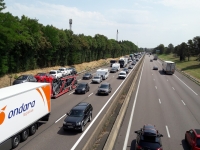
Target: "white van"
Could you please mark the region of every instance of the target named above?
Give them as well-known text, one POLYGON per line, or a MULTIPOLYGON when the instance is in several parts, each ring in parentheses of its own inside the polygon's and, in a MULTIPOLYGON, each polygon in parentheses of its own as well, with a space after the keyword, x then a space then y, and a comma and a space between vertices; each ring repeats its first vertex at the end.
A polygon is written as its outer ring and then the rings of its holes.
POLYGON ((120 64, 118 63, 114 63, 112 66, 112 68, 116 68, 119 72, 120 68, 120 64))
POLYGON ((107 79, 109 75, 109 70, 108 69, 104 69, 100 68, 102 69, 98 69, 96 73, 97 76, 101 76, 103 80, 107 79))
POLYGON ((171 61, 164 61, 162 64, 162 68, 164 73, 169 74, 174 74, 175 70, 175 63, 171 61))

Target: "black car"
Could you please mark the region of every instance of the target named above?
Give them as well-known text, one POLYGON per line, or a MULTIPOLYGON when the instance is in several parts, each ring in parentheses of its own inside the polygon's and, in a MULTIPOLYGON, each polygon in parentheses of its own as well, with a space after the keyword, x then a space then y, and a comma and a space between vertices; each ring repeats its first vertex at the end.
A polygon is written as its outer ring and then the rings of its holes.
POLYGON ((86 122, 90 122, 92 119, 92 114, 93 108, 91 104, 86 102, 80 102, 80 103, 73 107, 69 113, 67 113, 67 116, 64 121, 63 125, 63 129, 64 131, 69 130, 79 130, 81 132, 85 131, 84 130, 84 126, 88 123, 86 122))
POLYGON ((115 73, 119 70, 116 68, 111 68, 110 71, 110 73, 115 73))
POLYGON ((164 136, 157 131, 159 130, 156 130, 155 126, 154 126, 150 124, 146 124, 148 125, 144 125, 142 129, 141 127, 141 130, 135 131, 135 132, 137 135, 136 139, 135 150, 142 150, 140 149, 149 150, 155 150, 162 149, 162 145, 161 138, 162 137, 164 136))
POLYGON ((84 94, 89 91, 90 87, 89 87, 88 83, 78 83, 77 88, 76 86, 75 92, 76 94, 80 94, 83 93, 84 94))
POLYGON ((97 92, 98 95, 102 94, 106 94, 107 96, 112 90, 111 85, 108 83, 102 83, 99 87, 99 88, 97 92))
POLYGON ((94 76, 90 73, 85 73, 82 78, 83 80, 87 80, 92 78, 94 76))
POLYGON ((158 70, 158 67, 157 66, 153 66, 153 70, 158 70))
POLYGON ((135 65, 136 63, 135 59, 131 64, 131 65, 135 65))
POLYGON ((14 79, 13 85, 22 83, 27 82, 37 82, 37 79, 32 75, 23 75, 19 76, 15 81, 14 79))
POLYGON ((129 65, 128 69, 133 69, 133 65, 129 65))
POLYGON ((77 74, 77 72, 75 68, 68 68, 68 70, 70 70, 72 75, 77 74))
POLYGON ((127 68, 123 68, 122 71, 124 71, 128 74, 129 73, 129 69, 127 68))

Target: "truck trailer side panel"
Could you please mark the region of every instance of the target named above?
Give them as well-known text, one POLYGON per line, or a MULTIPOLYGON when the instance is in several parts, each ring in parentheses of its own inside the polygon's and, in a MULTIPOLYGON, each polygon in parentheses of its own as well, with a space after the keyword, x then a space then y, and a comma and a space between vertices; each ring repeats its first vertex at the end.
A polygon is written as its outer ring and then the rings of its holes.
POLYGON ((50 114, 51 108, 51 88, 49 83, 23 83, 21 84, 12 86, 0 89, 0 134, 1 132, 0 140, 0 144, 5 141, 12 137, 13 135, 17 134, 39 120, 40 119, 49 114, 50 114))

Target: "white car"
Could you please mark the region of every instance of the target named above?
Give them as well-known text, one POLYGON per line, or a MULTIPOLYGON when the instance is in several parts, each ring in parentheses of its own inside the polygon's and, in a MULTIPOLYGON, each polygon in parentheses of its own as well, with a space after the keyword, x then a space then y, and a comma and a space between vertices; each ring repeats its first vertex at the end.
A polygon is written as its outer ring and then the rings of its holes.
POLYGON ((101 83, 102 81, 102 77, 100 76, 94 76, 92 80, 92 83, 101 83))
POLYGON ((125 79, 127 75, 125 71, 120 71, 119 75, 118 73, 118 78, 121 79, 125 79))
POLYGON ((54 76, 55 76, 56 79, 58 79, 62 77, 63 76, 60 70, 52 70, 48 73, 50 74, 54 76))
POLYGON ((61 72, 63 76, 71 75, 70 74, 70 70, 67 70, 69 69, 62 67, 64 68, 59 68, 59 69, 61 72))

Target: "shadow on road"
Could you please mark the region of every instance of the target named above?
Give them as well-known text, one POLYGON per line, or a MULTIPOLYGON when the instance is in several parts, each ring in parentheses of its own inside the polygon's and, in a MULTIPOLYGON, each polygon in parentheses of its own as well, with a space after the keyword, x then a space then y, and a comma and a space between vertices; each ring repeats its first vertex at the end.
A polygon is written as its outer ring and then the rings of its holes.
POLYGON ((180 145, 182 145, 183 149, 184 150, 189 150, 190 149, 188 145, 185 140, 184 138, 183 140, 182 140, 180 145))
POLYGON ((131 148, 129 149, 131 150, 135 150, 136 139, 135 141, 135 139, 131 142, 131 146, 126 146, 131 148))
POLYGON ((56 133, 60 135, 73 136, 79 134, 80 134, 80 132, 75 130, 73 131, 74 130, 70 130, 64 131, 62 127, 60 127, 59 131, 56 133))
POLYGON ((167 75, 161 70, 157 71, 162 75, 167 75))

